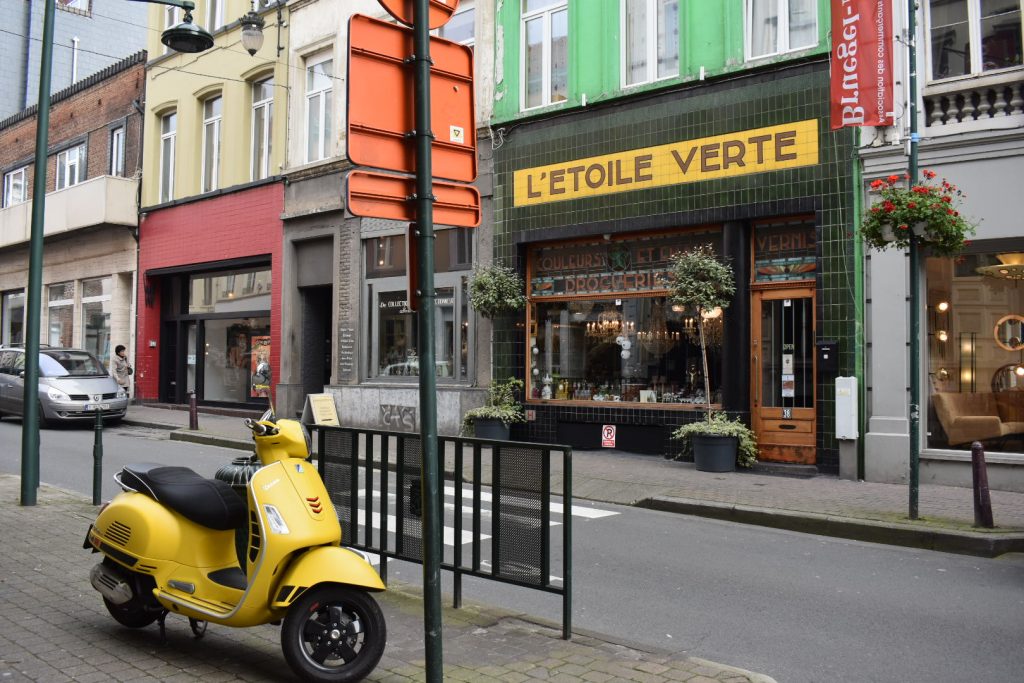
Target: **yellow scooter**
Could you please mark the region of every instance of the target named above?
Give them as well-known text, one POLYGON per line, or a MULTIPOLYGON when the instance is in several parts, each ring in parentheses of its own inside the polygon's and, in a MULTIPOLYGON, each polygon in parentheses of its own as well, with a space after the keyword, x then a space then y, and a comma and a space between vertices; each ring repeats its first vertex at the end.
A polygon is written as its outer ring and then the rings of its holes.
POLYGON ((225 482, 204 478, 188 468, 147 464, 125 466, 115 478, 124 490, 102 509, 88 532, 84 547, 103 553, 104 559, 91 570, 91 584, 99 591, 110 614, 125 627, 140 628, 159 621, 162 636, 167 613, 187 616, 197 638, 203 635, 207 622, 238 627, 282 622, 282 652, 295 674, 304 680, 337 683, 362 680, 378 664, 386 644, 384 615, 370 593, 386 590, 378 574, 363 557, 340 546, 341 529, 329 495, 315 467, 309 463, 309 436, 297 420, 274 420, 270 410, 259 420, 245 420, 253 433, 260 465, 247 486, 247 503, 225 482), (235 544, 235 528, 247 529, 248 540, 243 571, 235 544))

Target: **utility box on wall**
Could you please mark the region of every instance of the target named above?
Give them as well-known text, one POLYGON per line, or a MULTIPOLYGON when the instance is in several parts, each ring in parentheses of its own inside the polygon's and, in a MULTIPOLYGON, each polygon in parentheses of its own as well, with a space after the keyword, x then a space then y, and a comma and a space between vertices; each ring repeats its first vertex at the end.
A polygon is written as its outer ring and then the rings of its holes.
POLYGON ((836 377, 835 384, 836 430, 836 439, 841 440, 854 440, 858 438, 858 389, 856 377, 836 377))

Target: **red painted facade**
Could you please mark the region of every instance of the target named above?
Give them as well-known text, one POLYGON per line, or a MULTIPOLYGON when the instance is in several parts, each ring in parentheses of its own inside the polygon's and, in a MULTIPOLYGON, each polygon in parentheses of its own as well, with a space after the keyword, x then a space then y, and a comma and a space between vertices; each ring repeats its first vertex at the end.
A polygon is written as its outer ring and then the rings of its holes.
POLYGON ((270 322, 271 332, 271 366, 280 369, 282 252, 283 224, 280 218, 283 208, 283 184, 273 183, 224 195, 151 211, 140 220, 139 237, 138 320, 135 385, 136 399, 157 400, 159 396, 161 327, 161 305, 160 278, 147 278, 148 271, 173 267, 198 265, 233 259, 270 255, 272 280, 270 322))

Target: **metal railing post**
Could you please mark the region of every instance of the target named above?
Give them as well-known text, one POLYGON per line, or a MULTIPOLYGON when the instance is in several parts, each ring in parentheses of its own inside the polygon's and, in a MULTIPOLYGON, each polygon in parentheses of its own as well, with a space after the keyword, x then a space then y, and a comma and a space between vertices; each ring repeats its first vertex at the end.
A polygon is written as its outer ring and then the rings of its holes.
POLYGON ((572 512, 572 449, 566 449, 563 453, 563 518, 564 522, 563 539, 563 556, 564 560, 563 577, 563 639, 567 640, 571 639, 572 599, 572 527, 573 523, 572 512))
POLYGON ((992 529, 994 526, 987 475, 987 469, 983 446, 980 442, 974 441, 971 448, 972 472, 974 510, 974 526, 992 529))
POLYGON ((93 485, 92 505, 101 505, 102 471, 102 461, 103 455, 102 434, 103 426, 102 411, 97 408, 94 426, 93 469, 93 485))

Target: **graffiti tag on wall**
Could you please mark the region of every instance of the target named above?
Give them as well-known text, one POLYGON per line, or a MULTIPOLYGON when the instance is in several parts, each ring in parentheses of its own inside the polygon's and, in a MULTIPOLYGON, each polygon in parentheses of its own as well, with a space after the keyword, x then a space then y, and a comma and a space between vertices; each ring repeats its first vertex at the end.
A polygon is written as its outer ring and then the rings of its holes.
POLYGON ((413 406, 405 406, 393 404, 382 404, 380 407, 380 422, 383 427, 400 431, 414 431, 416 428, 416 408, 413 406))

